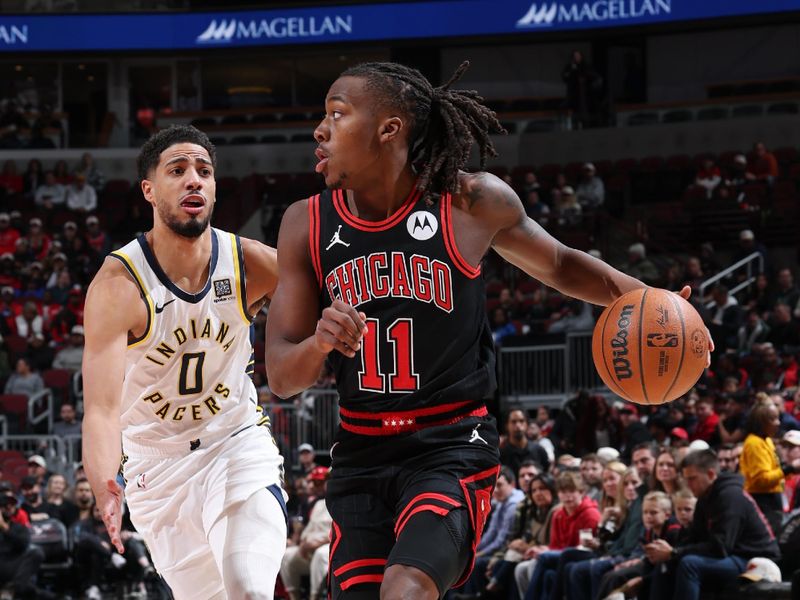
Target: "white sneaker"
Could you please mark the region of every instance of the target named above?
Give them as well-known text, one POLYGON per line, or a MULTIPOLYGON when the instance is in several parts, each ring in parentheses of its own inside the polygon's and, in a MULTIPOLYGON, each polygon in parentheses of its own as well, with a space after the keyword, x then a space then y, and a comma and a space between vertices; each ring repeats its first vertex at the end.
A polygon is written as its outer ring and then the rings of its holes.
POLYGON ((102 596, 100 590, 98 586, 93 585, 89 587, 86 591, 85 596, 86 600, 102 600, 102 596))
POLYGON ((125 558, 119 554, 113 552, 111 556, 111 561, 114 567, 118 569, 122 569, 126 564, 127 562, 125 558))

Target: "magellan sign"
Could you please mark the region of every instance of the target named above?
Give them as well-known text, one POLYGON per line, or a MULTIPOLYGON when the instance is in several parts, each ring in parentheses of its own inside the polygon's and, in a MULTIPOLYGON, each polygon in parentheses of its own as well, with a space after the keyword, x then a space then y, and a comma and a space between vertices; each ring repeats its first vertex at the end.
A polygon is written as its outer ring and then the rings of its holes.
POLYGON ((228 43, 238 40, 248 40, 315 37, 348 35, 353 33, 353 20, 351 14, 342 16, 278 17, 270 19, 251 20, 227 19, 213 19, 201 34, 196 38, 196 42, 201 44, 228 43))
POLYGON ((0 25, 0 45, 14 45, 21 44, 23 45, 28 43, 28 25, 0 25))
POLYGON ((575 2, 571 4, 560 4, 555 2, 533 3, 525 14, 516 23, 517 28, 530 28, 560 26, 583 23, 615 25, 622 21, 650 17, 656 17, 672 14, 672 0, 597 0, 593 2, 575 2))

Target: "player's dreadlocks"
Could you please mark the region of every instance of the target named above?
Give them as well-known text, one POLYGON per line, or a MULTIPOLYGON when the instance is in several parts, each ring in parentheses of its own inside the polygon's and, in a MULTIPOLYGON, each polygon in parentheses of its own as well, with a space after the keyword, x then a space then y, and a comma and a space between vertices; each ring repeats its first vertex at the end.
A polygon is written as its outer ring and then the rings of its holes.
POLYGON ((489 133, 506 133, 494 112, 483 104, 483 98, 474 90, 451 90, 450 86, 457 82, 469 66, 469 62, 464 60, 444 86, 435 87, 416 69, 399 64, 386 62, 366 63, 348 69, 341 75, 365 78, 367 87, 380 103, 397 108, 411 118, 409 138, 410 161, 423 165, 417 186, 424 196, 447 190, 456 190, 458 186, 458 171, 467 164, 473 143, 477 142, 480 154, 480 168, 484 169, 487 158, 498 156, 489 133))

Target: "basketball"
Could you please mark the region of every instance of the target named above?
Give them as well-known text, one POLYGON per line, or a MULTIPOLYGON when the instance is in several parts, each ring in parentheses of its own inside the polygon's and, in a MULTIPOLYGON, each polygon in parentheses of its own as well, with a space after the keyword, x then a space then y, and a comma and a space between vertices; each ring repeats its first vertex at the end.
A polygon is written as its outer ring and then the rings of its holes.
POLYGON ((592 342, 593 359, 600 377, 612 392, 627 400, 640 404, 656 405, 671 401, 685 394, 697 381, 705 368, 708 349, 708 338, 705 325, 696 310, 678 294, 657 288, 643 288, 626 293, 604 310, 595 326, 592 342))

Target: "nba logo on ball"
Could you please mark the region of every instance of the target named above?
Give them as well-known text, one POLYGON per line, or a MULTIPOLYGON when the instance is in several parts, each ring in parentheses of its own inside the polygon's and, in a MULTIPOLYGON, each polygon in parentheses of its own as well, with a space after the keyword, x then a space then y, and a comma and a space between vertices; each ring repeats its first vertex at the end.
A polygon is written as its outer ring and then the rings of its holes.
POLYGON ((415 211, 408 217, 407 224, 408 233, 415 239, 421 241, 427 240, 434 236, 438 230, 438 222, 434 215, 426 211, 415 211))
POLYGON ((697 382, 705 367, 708 349, 708 339, 703 322, 696 310, 678 294, 656 288, 643 288, 626 293, 605 309, 595 327, 592 342, 593 358, 599 375, 612 392, 623 398, 641 404, 661 404, 682 396, 697 382))

